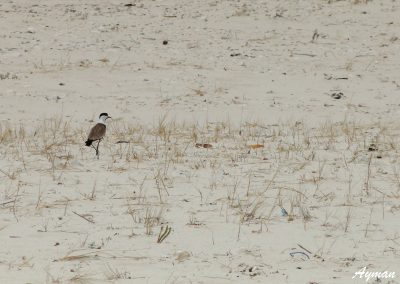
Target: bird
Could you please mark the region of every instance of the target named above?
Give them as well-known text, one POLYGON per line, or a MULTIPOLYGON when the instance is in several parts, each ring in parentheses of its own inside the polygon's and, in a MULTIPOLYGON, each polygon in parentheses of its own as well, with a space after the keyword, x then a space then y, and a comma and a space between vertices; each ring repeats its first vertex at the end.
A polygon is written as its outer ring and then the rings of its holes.
POLYGON ((109 113, 101 113, 99 116, 99 120, 97 124, 93 126, 89 133, 87 140, 86 139, 85 145, 89 147, 93 147, 96 151, 96 155, 99 160, 99 145, 101 141, 104 137, 106 133, 106 121, 108 118, 112 118, 107 114, 109 113), (96 141, 98 141, 96 148, 92 143, 96 141))

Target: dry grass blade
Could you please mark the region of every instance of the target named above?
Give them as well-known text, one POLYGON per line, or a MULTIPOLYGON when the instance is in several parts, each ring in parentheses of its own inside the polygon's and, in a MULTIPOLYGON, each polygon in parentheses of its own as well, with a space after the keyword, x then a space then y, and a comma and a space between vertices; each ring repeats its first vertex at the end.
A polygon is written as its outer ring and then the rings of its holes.
POLYGON ((128 259, 141 260, 149 258, 145 256, 135 256, 117 255, 114 253, 109 253, 105 251, 101 250, 90 251, 85 253, 76 253, 81 251, 83 250, 71 250, 67 255, 63 257, 58 259, 58 261, 71 261, 98 258, 117 259, 128 259))
POLYGON ((255 149, 264 148, 264 145, 262 144, 251 144, 247 146, 250 147, 248 148, 255 149))
POLYGON ((92 217, 92 215, 88 214, 82 215, 74 211, 71 212, 78 216, 82 218, 88 222, 94 224, 95 222, 91 219, 92 217))
POLYGON ((157 239, 157 243, 161 243, 167 238, 171 231, 171 227, 170 227, 167 225, 166 227, 162 226, 160 230, 160 232, 157 239))

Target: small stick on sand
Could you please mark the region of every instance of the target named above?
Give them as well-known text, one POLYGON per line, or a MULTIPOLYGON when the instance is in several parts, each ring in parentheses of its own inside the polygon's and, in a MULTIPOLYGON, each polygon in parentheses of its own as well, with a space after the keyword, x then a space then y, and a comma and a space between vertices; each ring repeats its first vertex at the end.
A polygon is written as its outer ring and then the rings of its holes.
POLYGON ((312 255, 317 258, 322 260, 323 262, 324 260, 322 257, 322 256, 312 253, 312 252, 301 245, 299 244, 297 244, 297 245, 311 255, 312 255))
POLYGON ((78 212, 72 211, 74 214, 80 217, 89 222, 94 224, 95 222, 92 220, 82 215, 77 213, 78 212))

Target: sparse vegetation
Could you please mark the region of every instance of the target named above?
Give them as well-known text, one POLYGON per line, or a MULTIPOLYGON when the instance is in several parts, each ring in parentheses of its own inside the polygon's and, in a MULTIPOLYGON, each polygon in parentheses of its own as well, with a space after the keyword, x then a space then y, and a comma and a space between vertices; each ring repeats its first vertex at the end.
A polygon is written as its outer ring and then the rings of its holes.
POLYGON ((351 283, 352 274, 361 268, 394 270, 398 268, 400 236, 398 229, 400 187, 398 102, 399 22, 400 2, 393 0, 321 0, 287 1, 278 0, 132 1, 12 1, 0 2, 0 55, 0 283, 351 283), (103 110, 114 117, 107 125, 106 137, 101 143, 101 159, 96 159, 93 151, 84 145, 89 130, 103 110))
MULTIPOLYGON (((385 202, 398 200, 399 183, 398 172, 385 157, 398 158, 397 145, 394 141, 393 131, 397 131, 396 127, 342 123, 326 123, 317 128, 309 128, 302 124, 292 123, 269 126, 251 122, 236 129, 212 122, 202 125, 179 124, 164 115, 153 129, 114 121, 105 140, 105 154, 99 162, 82 145, 84 129, 75 129, 61 118, 49 119, 28 131, 24 125, 14 126, 8 123, 0 123, 0 152, 5 162, 1 178, 4 189, 1 202, 0 212, 4 214, 11 213, 15 221, 20 222, 29 219, 29 212, 35 212, 41 216, 51 216, 56 211, 62 211, 60 219, 66 222, 72 218, 87 226, 100 226, 103 215, 110 211, 112 218, 108 218, 110 234, 105 238, 84 241, 88 250, 105 250, 112 240, 122 234, 120 218, 129 218, 129 238, 133 241, 142 236, 153 236, 156 229, 160 231, 156 242, 161 243, 170 235, 171 227, 179 228, 177 221, 165 213, 172 211, 175 218, 181 214, 183 218, 183 227, 199 230, 207 229, 209 219, 199 222, 197 213, 185 209, 184 204, 189 201, 209 209, 215 222, 236 225, 237 242, 242 239, 243 229, 247 226, 257 233, 272 232, 277 223, 289 226, 302 222, 305 230, 323 231, 341 226, 343 234, 349 233, 354 225, 363 222, 365 229, 364 238, 373 234, 372 207, 381 206, 382 218, 385 218, 385 202), (76 167, 82 168, 82 164, 90 164, 109 178, 120 176, 117 181, 109 181, 99 176, 92 179, 82 170, 74 174, 76 167), (37 184, 26 184, 26 176, 38 171, 44 172, 37 184), (369 219, 360 218, 356 211, 371 207, 369 219), (62 199, 51 191, 51 186, 65 188, 62 199), (211 142, 209 147, 198 147, 198 140, 211 142), (390 143, 382 143, 383 139, 377 140, 376 133, 381 137, 391 137, 390 143), (68 193, 74 187, 80 194, 78 198, 68 193), (72 188, 71 177, 75 174, 78 178, 72 188), (182 191, 182 185, 189 188, 195 186, 194 190, 182 191), (373 150, 366 141, 375 141, 373 150), (36 197, 32 197, 26 192, 37 192, 36 197), (379 153, 374 149, 378 147, 381 158, 374 158, 379 153), (385 192, 382 188, 383 183, 385 188, 394 189, 385 192), (99 211, 98 206, 111 209, 99 211), (207 176, 209 180, 202 180, 201 176, 207 176), (336 200, 346 200, 343 205, 336 200), (365 173, 356 177, 355 173, 365 173), (134 170, 135 178, 130 177, 134 170), (177 172, 186 173, 180 176, 177 172)), ((50 233, 57 224, 50 218, 45 217, 38 231, 42 234, 50 233)), ((128 274, 110 267, 105 273, 106 279, 126 279, 128 274)), ((169 240, 173 242, 175 233, 169 240)))

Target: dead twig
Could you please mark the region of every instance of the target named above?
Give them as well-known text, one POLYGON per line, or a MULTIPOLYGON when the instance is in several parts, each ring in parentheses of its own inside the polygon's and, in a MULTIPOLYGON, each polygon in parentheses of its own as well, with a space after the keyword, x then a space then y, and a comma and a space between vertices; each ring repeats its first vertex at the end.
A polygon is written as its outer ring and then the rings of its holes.
POLYGON ((77 213, 78 212, 72 211, 74 214, 80 217, 89 222, 93 224, 96 223, 94 221, 82 215, 77 213))

